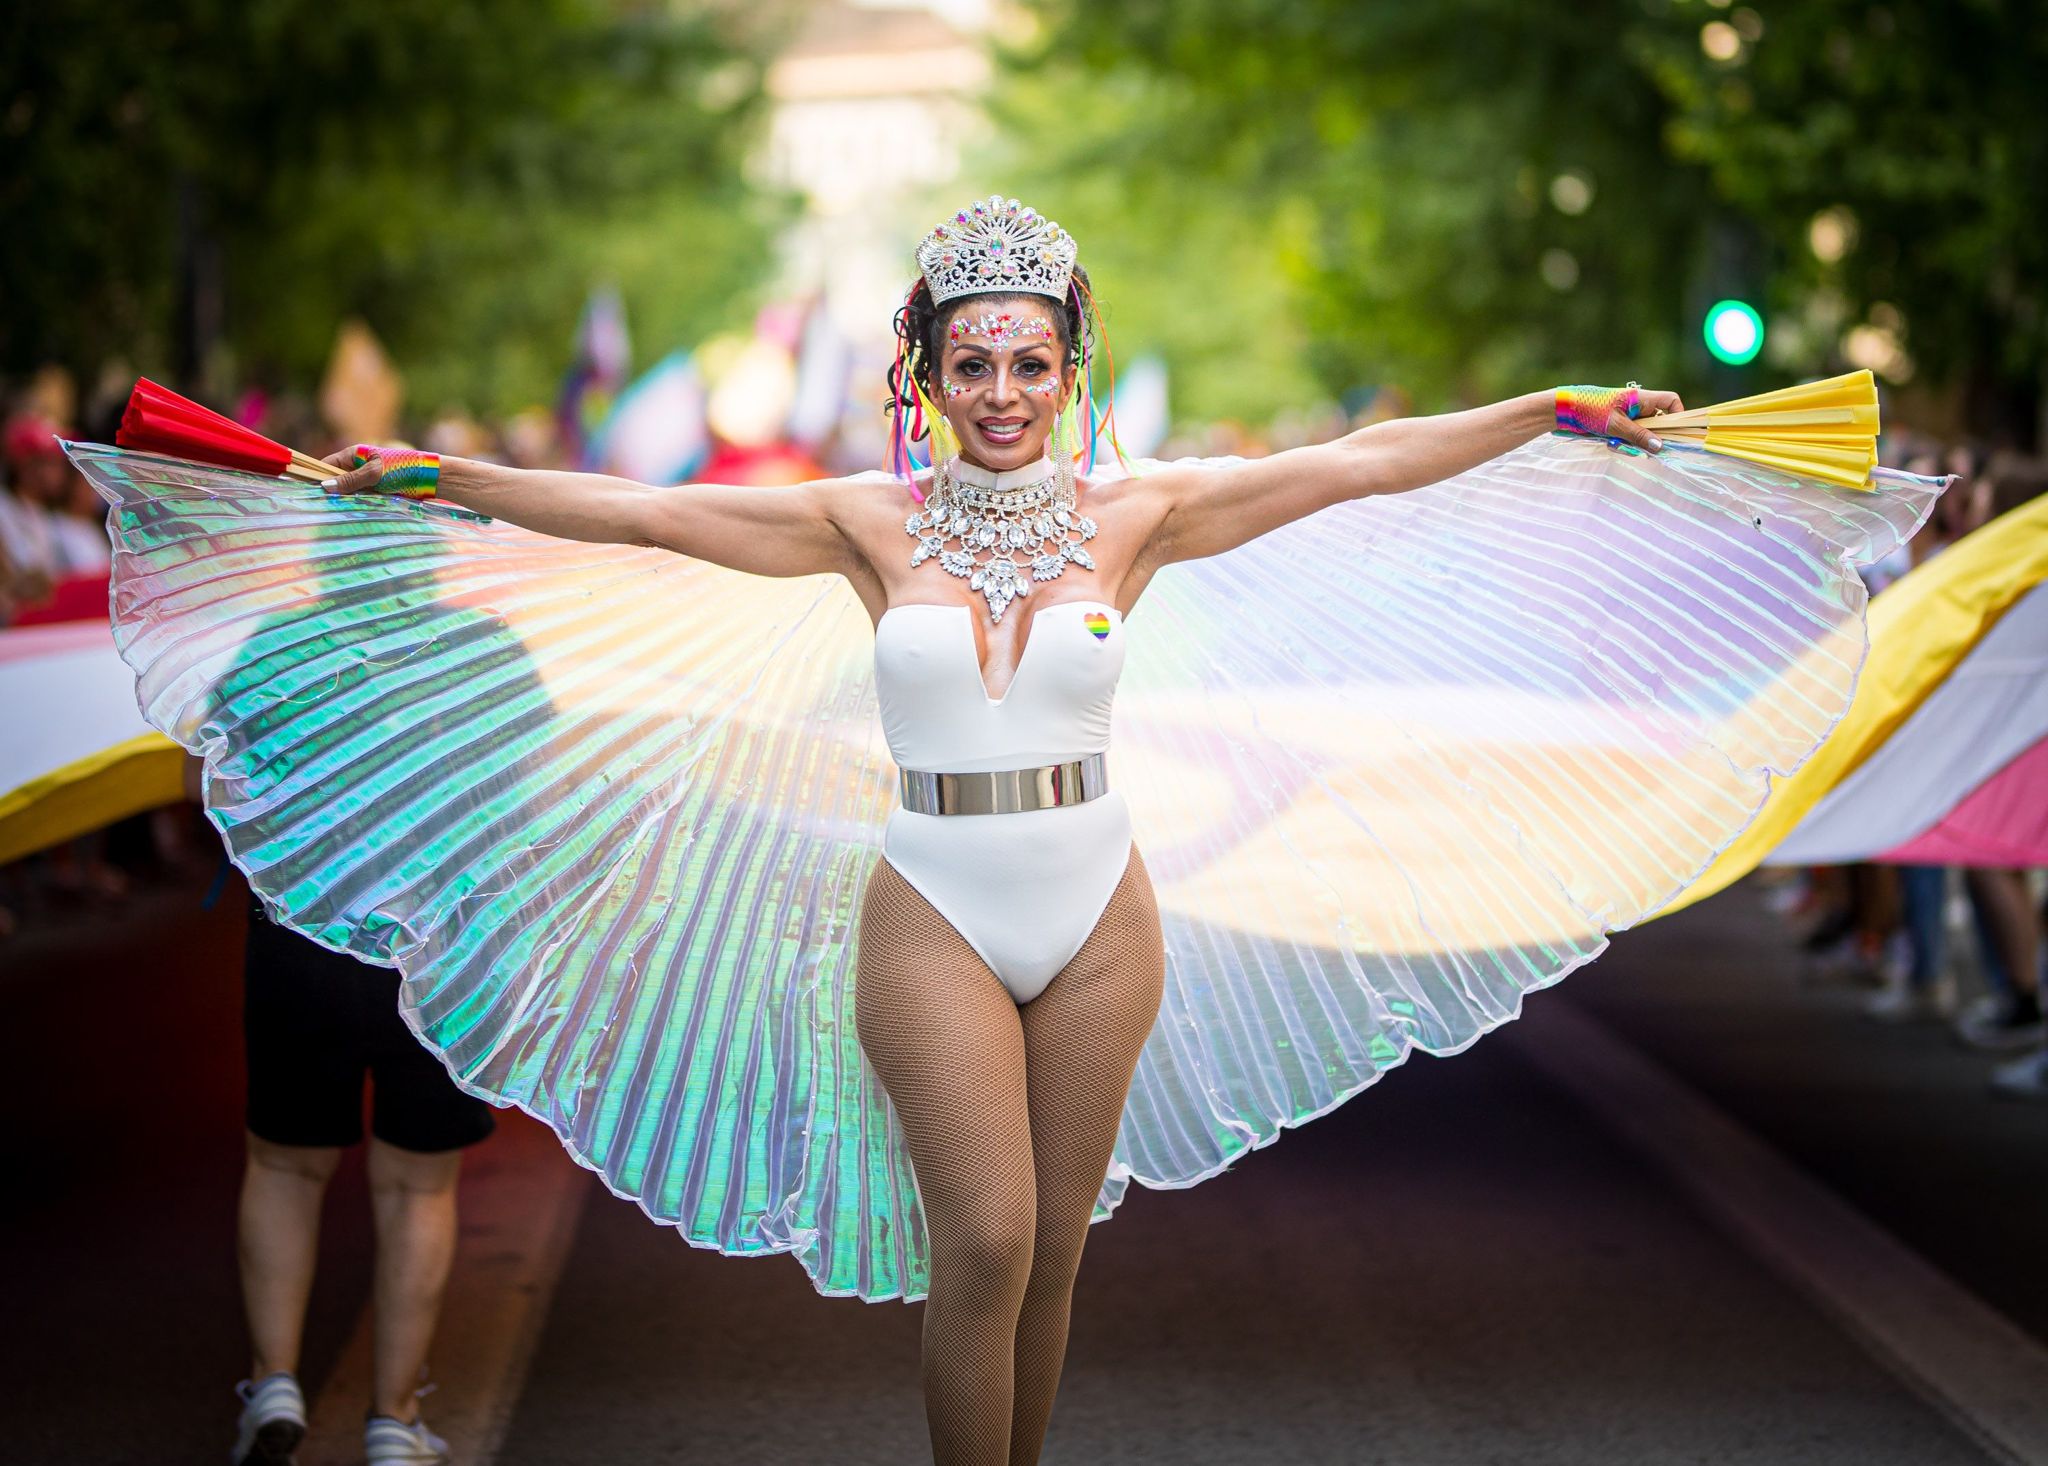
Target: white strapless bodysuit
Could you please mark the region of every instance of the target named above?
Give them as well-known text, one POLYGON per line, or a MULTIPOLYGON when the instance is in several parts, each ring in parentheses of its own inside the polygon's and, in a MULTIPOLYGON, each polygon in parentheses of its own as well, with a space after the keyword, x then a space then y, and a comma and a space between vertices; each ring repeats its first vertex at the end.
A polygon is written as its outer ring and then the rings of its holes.
MULTIPOLYGON (((1124 627, 1116 608, 1092 600, 1036 605, 1020 600, 1009 613, 1033 612, 1014 674, 1002 699, 987 696, 967 605, 910 604, 887 609, 875 628, 875 672, 878 703, 888 745, 899 769, 953 773, 1019 769, 1084 758, 1108 748, 1113 697, 1124 659, 1124 627)), ((1096 925, 1126 868, 1131 850, 1130 814, 1122 794, 1113 788, 1091 801, 1045 809, 993 814, 922 814, 897 807, 885 824, 883 856, 963 936, 1020 1004, 1032 1000, 1073 957, 1096 925)))

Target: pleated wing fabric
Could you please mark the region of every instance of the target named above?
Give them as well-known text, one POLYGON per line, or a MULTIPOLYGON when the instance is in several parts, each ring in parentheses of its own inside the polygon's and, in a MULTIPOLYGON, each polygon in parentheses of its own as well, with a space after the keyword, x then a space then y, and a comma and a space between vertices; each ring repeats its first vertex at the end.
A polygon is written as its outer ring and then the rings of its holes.
POLYGON ((1414 1052, 1452 1055, 1519 1013, 1522 998, 1598 956, 1608 931, 1633 925, 1676 895, 1757 812, 1773 776, 1801 764, 1846 710, 1865 649, 1861 565, 1894 550, 1929 511, 1941 482, 1880 471, 1869 491, 1846 491, 1688 448, 1652 457, 1551 435, 1450 481, 1326 510, 1228 554, 1163 570, 1130 620, 1111 757, 1161 902, 1169 955, 1165 1005, 1136 1074, 1110 1184, 1191 1185, 1355 1093, 1414 1052))
POLYGON ((658 551, 555 540, 439 505, 356 497, 111 449, 75 448, 74 461, 113 503, 116 633, 148 720, 206 760, 205 803, 234 860, 276 917, 326 945, 401 969, 405 1018, 466 1089, 544 1119, 578 1161, 695 1243, 735 1253, 794 1251, 823 1291, 886 1297, 917 1286, 925 1267, 913 1179, 878 1084, 863 1072, 851 1015, 852 926, 894 785, 873 708, 868 618, 840 582, 749 577, 658 551))
MULTIPOLYGON (((113 506, 116 635, 150 722, 205 758, 208 813, 273 915, 327 945, 400 968, 405 1017, 466 1089, 539 1116, 612 1188, 702 1247, 796 1254, 821 1292, 921 1297, 925 1241, 908 1154, 854 1037, 852 937, 894 783, 874 712, 868 618, 840 582, 747 577, 656 551, 553 540, 437 504, 351 497, 114 449, 75 445, 72 456, 113 506)), ((1751 818, 1773 773, 1797 766, 1845 708, 1864 649, 1857 564, 1886 554, 1925 514, 1939 485, 1892 474, 1853 494, 1692 451, 1630 457, 1587 442, 1546 439, 1432 489, 1341 506, 1217 559, 1166 569, 1133 614, 1111 758, 1161 899, 1170 956, 1165 1004, 1140 1066, 1098 1215, 1108 1215, 1129 1183, 1188 1186, 1355 1092, 1412 1052, 1457 1052, 1684 886, 1751 818)))

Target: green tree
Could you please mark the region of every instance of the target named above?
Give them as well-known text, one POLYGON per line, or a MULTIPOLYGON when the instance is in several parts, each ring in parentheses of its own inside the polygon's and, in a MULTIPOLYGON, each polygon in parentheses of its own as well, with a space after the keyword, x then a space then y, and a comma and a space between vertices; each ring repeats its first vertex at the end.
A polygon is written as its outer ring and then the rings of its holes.
POLYGON ((1655 140, 1671 113, 1654 81, 1615 47, 1588 48, 1596 19, 1560 26, 1555 15, 1503 0, 1413 6, 1357 5, 1334 0, 1136 0, 1109 8, 1061 0, 1044 8, 1044 40, 1023 58, 1027 69, 1076 73, 1094 88, 1150 87, 1154 92, 1108 162, 1122 179, 1160 177, 1193 208, 1271 222, 1308 362, 1330 391, 1391 380, 1410 389, 1424 408, 1558 380, 1672 376, 1681 354, 1669 322, 1682 312, 1699 261, 1704 170, 1659 157, 1655 140))
MULTIPOLYGON (((1652 74, 1675 108, 1669 150, 1710 167, 1715 193, 1748 218, 1779 264, 1772 295, 1793 323, 1812 322, 1789 359, 1806 371, 1824 365, 1845 332, 1859 326, 1893 339, 1905 359, 1887 362, 1894 378, 1912 377, 1961 391, 1964 420, 1987 436, 2037 443, 2048 353, 2048 134, 2041 121, 2040 78, 2048 68, 2048 16, 2033 0, 1959 0, 1955 3, 1879 4, 1803 0, 1797 5, 1750 8, 1678 7, 1690 24, 1645 52, 1652 74), (1722 50, 1733 52, 1715 62, 1694 39, 1718 23, 1722 50)), ((1873 361, 1886 364, 1887 343, 1867 342, 1873 361)))
POLYGON ((587 0, 55 0, 23 10, 0 45, 0 205, 14 223, 0 235, 0 271, 8 287, 0 370, 54 359, 88 370, 110 354, 189 377, 217 344, 244 367, 309 385, 342 317, 364 315, 411 374, 416 409, 449 397, 498 408, 547 392, 592 279, 616 280, 647 337, 678 340, 718 319, 758 276, 768 210, 747 200, 736 165, 757 107, 763 34, 743 32, 734 11, 587 0))
MULTIPOLYGON (((1164 142, 1146 135, 1154 119, 1184 102, 1172 80, 1124 71, 1100 78, 1078 76, 1063 67, 1025 67, 991 99, 999 140, 968 170, 1053 217, 1075 237, 1099 300, 1116 360, 1125 364, 1141 354, 1159 354, 1169 365, 1175 416, 1183 422, 1234 421, 1257 425, 1321 397, 1324 388, 1311 366, 1288 262, 1297 253, 1301 214, 1234 207, 1225 181, 1197 173, 1190 182, 1167 170, 1124 166, 1135 137, 1143 150, 1164 142)), ((951 197, 933 200, 934 211, 958 206, 951 197)))
POLYGON ((1767 10, 1706 0, 1608 0, 1567 16, 1507 0, 1444 0, 1428 5, 1357 4, 1350 0, 1045 0, 1041 38, 1018 64, 1102 91, 1149 88, 1153 104, 1095 159, 1056 124, 1035 131, 1039 151, 1116 179, 1162 178, 1202 208, 1290 223, 1275 238, 1313 366, 1332 391, 1363 381, 1402 381, 1425 408, 1558 380, 1662 380, 1715 391, 1750 390, 1843 367, 1844 339, 1861 322, 1902 347, 1884 366, 1894 378, 1967 386, 1980 417, 2026 439, 2041 397, 2047 133, 2033 118, 2033 90, 2048 40, 2035 6, 1992 0, 1885 7, 1831 0, 1767 10), (1739 375, 1711 369, 1698 336, 1705 305, 1725 293, 1766 304, 1775 334, 1767 357, 1739 375))

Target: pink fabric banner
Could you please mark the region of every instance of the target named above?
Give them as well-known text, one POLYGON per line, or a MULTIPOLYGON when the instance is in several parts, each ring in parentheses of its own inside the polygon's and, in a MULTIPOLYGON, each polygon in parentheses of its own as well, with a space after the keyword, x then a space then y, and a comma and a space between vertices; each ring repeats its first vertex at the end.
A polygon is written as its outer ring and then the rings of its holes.
POLYGON ((1916 837, 1875 857, 1885 863, 2006 867, 2048 866, 2048 738, 2036 743, 1962 799, 1946 816, 1916 837))

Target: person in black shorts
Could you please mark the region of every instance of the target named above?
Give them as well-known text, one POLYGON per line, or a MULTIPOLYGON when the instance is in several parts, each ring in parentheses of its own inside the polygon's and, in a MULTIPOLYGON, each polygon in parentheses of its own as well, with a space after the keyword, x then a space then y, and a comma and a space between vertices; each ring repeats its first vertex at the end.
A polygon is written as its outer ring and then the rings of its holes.
POLYGON ((398 973, 325 948, 271 921, 253 900, 245 963, 245 1033, 248 1085, 246 1166, 239 1209, 239 1257, 253 1359, 234 1457, 238 1465, 287 1462, 306 1430, 305 1404, 295 1376, 308 1297, 313 1279, 323 1195, 344 1148, 362 1140, 365 1078, 372 1094, 367 1166, 376 1231, 373 1325, 374 1391, 364 1437, 369 1462, 446 1463, 446 1445, 419 1420, 416 1396, 456 1239, 456 1190, 461 1150, 487 1137, 495 1126, 491 1106, 457 1089, 441 1062, 412 1035, 398 1011, 398 973))

